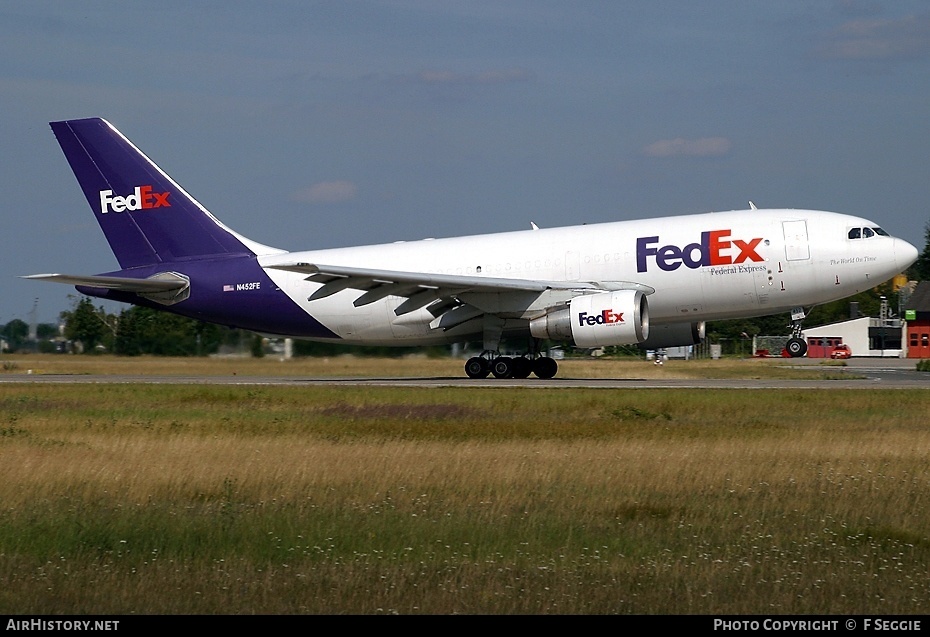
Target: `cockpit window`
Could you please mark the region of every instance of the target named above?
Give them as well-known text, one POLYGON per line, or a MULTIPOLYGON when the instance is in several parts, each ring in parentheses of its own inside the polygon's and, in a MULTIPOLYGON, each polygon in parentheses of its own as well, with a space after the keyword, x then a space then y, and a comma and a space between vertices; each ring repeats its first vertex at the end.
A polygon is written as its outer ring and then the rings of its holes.
POLYGON ((848 232, 848 238, 853 239, 870 238, 877 235, 882 236, 891 236, 880 227, 864 227, 862 228, 851 228, 848 232))

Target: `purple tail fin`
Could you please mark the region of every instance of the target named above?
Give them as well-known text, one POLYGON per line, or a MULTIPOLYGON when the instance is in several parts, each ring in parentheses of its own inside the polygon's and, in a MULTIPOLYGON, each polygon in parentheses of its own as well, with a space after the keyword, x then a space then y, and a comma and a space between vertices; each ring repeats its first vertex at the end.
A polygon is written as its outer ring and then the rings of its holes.
POLYGON ((224 226, 107 121, 99 118, 93 118, 49 123, 121 267, 125 269, 134 267, 225 255, 246 255, 253 254, 240 237, 224 226))

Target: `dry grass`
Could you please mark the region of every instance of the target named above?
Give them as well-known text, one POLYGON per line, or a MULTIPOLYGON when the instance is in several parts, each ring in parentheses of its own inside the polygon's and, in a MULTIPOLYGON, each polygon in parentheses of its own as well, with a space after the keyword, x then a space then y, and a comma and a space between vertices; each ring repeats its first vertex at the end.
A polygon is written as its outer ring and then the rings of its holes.
MULTIPOLYGON (((418 355, 395 359, 370 358, 347 355, 332 357, 283 359, 271 356, 260 358, 244 357, 184 358, 49 355, 5 355, 0 358, 0 374, 29 374, 201 376, 346 377, 464 377, 464 360, 449 358, 430 358, 418 355)), ((620 378, 643 379, 734 378, 773 378, 818 379, 826 375, 840 373, 839 369, 797 369, 797 364, 778 359, 673 360, 661 367, 647 361, 625 358, 581 359, 559 360, 559 378, 620 378)))
POLYGON ((930 511, 928 507, 930 428, 926 423, 930 392, 611 390, 415 389, 168 386, 15 386, 0 387, 0 613, 731 613, 926 614, 930 595, 930 511))

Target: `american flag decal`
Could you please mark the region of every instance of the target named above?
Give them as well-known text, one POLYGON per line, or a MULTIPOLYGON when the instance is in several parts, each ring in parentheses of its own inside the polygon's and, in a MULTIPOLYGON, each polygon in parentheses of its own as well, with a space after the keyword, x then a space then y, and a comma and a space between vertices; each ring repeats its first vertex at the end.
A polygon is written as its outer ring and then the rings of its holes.
POLYGON ((225 292, 234 291, 234 289, 235 289, 233 285, 224 285, 223 287, 223 291, 225 292))

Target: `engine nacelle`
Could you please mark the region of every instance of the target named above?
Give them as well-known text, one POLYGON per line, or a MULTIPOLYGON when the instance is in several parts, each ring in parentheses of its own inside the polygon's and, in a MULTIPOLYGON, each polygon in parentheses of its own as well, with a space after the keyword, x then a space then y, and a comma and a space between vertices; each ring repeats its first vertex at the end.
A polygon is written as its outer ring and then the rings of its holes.
POLYGON ((660 324, 651 326, 648 338, 639 344, 639 348, 646 350, 692 345, 701 343, 705 337, 705 322, 701 322, 660 324))
POLYGON ((530 331, 535 338, 568 341, 580 347, 599 347, 612 345, 635 344, 646 340, 649 334, 649 323, 648 306, 645 294, 638 290, 622 290, 576 296, 570 300, 568 307, 557 309, 530 321, 530 331))

